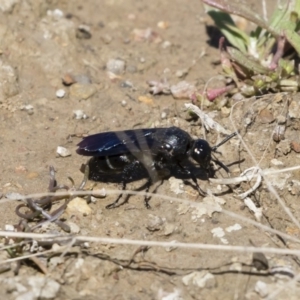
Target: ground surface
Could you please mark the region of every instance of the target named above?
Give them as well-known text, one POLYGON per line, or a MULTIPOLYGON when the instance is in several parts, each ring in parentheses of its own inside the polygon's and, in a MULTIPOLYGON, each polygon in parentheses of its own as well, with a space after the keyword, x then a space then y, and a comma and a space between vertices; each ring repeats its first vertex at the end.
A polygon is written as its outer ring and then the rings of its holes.
MULTIPOLYGON (((194 83, 200 90, 210 78, 219 74, 218 50, 211 45, 214 36, 209 36, 205 23, 210 22, 199 1, 127 1, 117 0, 95 1, 17 1, 3 1, 0 26, 1 45, 0 68, 0 149, 0 191, 2 195, 0 228, 4 230, 6 225, 19 223, 19 218, 15 213, 16 201, 6 201, 5 195, 14 192, 23 195, 48 191, 49 166, 54 166, 59 184, 72 185, 66 177, 71 176, 78 186, 83 176, 79 169, 86 159, 76 154, 76 146, 82 135, 105 131, 138 128, 179 126, 195 137, 203 137, 200 120, 192 120, 184 108, 186 101, 173 99, 171 95, 151 95, 146 81, 166 79, 173 85, 181 80, 194 83), (111 58, 125 62, 125 69, 118 74, 108 74, 107 64, 111 58), (71 157, 57 157, 56 146, 63 146, 71 152, 71 157), (69 74, 78 82, 70 86, 63 85, 62 80, 69 74), (135 30, 151 28, 150 36, 139 37, 135 30), (89 117, 82 119, 74 118, 74 110, 81 110, 89 117), (55 95, 62 88, 67 94, 61 99, 55 95), (90 31, 78 31, 79 25, 88 25, 90 31), (65 15, 60 16, 56 9, 60 9, 65 15)), ((71 253, 59 258, 60 253, 53 257, 39 258, 49 271, 46 276, 31 262, 23 264, 15 276, 16 263, 9 265, 8 270, 0 275, 0 297, 4 299, 37 299, 43 288, 34 290, 40 278, 47 278, 42 284, 52 291, 42 295, 41 299, 259 299, 262 294, 255 292, 258 280, 266 284, 267 295, 279 291, 272 299, 297 299, 298 288, 290 276, 270 275, 251 266, 252 254, 231 251, 152 247, 141 253, 137 253, 138 246, 91 243, 87 248, 73 247, 71 253), (205 271, 211 276, 201 288, 205 271)), ((129 239, 241 246, 273 247, 299 249, 298 244, 277 237, 244 221, 222 213, 214 212, 210 218, 188 204, 156 197, 151 200, 151 210, 146 209, 141 196, 132 196, 127 204, 109 211, 104 207, 115 200, 114 194, 90 204, 92 212, 86 216, 68 214, 65 221, 73 223, 80 235, 129 239), (222 238, 216 234, 222 230, 226 232, 222 238), (236 231, 227 228, 236 224, 236 231)), ((299 155, 289 147, 292 141, 297 148, 299 123, 299 95, 287 96, 278 95, 236 103, 232 110, 232 119, 228 117, 228 110, 216 107, 204 107, 205 112, 215 111, 214 119, 231 132, 239 128, 245 144, 235 138, 221 147, 219 158, 226 164, 230 164, 231 176, 236 176, 255 164, 249 154, 249 150, 262 169, 278 169, 298 165, 299 155), (293 109, 283 141, 276 143, 271 138, 279 116, 288 116, 289 109, 293 109)), ((299 230, 283 210, 264 182, 251 198, 257 206, 263 209, 262 223, 296 238, 300 235, 299 230)), ((294 216, 299 220, 299 170, 270 177, 270 181, 294 216)), ((248 190, 249 185, 243 184, 229 192, 227 187, 220 187, 205 180, 198 180, 202 188, 222 193, 223 209, 254 221, 255 217, 235 194, 248 190)), ((300 271, 297 258, 266 253, 270 270, 279 267, 296 274, 300 271)), ((165 181, 156 193, 202 203, 193 185, 183 184, 184 192, 177 195, 170 189, 170 182, 165 181)), ((224 136, 212 131, 205 137, 212 146, 220 141, 224 136)), ((120 185, 113 183, 97 183, 98 188, 119 189, 120 185)), ((60 228, 53 224, 44 231, 52 233, 62 232, 60 228)), ((139 181, 128 184, 128 190, 140 187, 139 181)), ((253 9, 260 10, 259 1, 251 1, 253 9)), ((216 177, 227 176, 223 171, 217 171, 216 177)), ((1 259, 5 259, 7 254, 3 251, 1 259)), ((216 78, 211 85, 219 84, 216 78)))

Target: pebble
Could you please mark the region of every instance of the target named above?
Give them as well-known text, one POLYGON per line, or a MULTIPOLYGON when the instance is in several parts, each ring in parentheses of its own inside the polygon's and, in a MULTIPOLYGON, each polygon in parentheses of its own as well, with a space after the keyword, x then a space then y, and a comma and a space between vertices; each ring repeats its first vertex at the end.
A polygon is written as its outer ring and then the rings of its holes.
POLYGON ((123 88, 133 88, 133 83, 127 80, 122 82, 121 82, 120 86, 123 88))
POLYGON ((268 297, 269 291, 270 293, 268 286, 265 282, 259 280, 259 281, 256 282, 254 290, 258 293, 260 297, 265 298, 267 295, 268 297))
POLYGON ((264 108, 266 109, 262 109, 259 113, 258 116, 260 123, 264 124, 268 124, 273 122, 275 119, 273 112, 267 108, 264 108))
POLYGON ((197 272, 193 272, 183 277, 182 280, 183 284, 187 286, 192 284, 201 288, 212 288, 216 286, 216 281, 214 275, 212 274, 207 271, 195 271, 197 272))
MULTIPOLYGON (((18 94, 19 92, 18 79, 18 75, 16 69, 11 66, 7 64, 2 60, 0 58, 0 83, 1 81, 0 90, 0 97, 1 101, 4 99, 12 97, 18 94)), ((0 1, 0 10, 3 5, 4 1, 0 1)))
POLYGON ((169 23, 165 21, 160 21, 157 23, 157 27, 163 29, 167 29, 169 27, 169 23))
POLYGON ((120 59, 111 59, 107 62, 106 67, 107 71, 113 73, 117 75, 120 75, 124 73, 125 72, 125 68, 126 64, 125 61, 124 61, 120 59))
POLYGON ((195 222, 198 219, 202 218, 202 216, 206 214, 211 218, 213 213, 216 212, 221 212, 222 210, 221 204, 222 205, 224 205, 226 201, 222 198, 208 196, 203 198, 203 201, 193 208, 192 213, 192 218, 195 222))
POLYGON ((14 192, 10 192, 6 194, 5 197, 10 200, 19 200, 23 198, 24 196, 18 193, 14 192))
POLYGON ((76 81, 77 83, 77 81, 74 76, 68 73, 66 73, 62 78, 62 83, 67 86, 69 86, 75 83, 76 81))
POLYGON ((290 103, 289 108, 288 114, 290 118, 292 118, 299 119, 300 117, 300 107, 299 102, 294 100, 290 103))
POLYGON ((282 156, 283 155, 281 154, 286 155, 291 152, 291 142, 287 139, 283 140, 282 140, 277 144, 276 149, 277 155, 280 156, 278 155, 282 156))
POLYGON ((153 106, 151 105, 154 105, 154 102, 152 98, 145 96, 139 96, 138 99, 139 101, 145 104, 153 106))
POLYGON ((177 226, 175 224, 171 223, 166 223, 165 225, 163 234, 166 236, 168 236, 174 233, 174 232, 177 228, 177 226))
POLYGON ((164 50, 165 49, 169 48, 172 44, 170 41, 164 41, 161 46, 164 50))
POLYGON ((70 229, 70 233, 78 234, 80 231, 80 227, 76 224, 74 222, 68 221, 66 224, 68 225, 70 229))
POLYGON ((181 78, 187 75, 189 71, 188 69, 184 69, 180 70, 177 70, 175 74, 178 78, 181 78))
POLYGON ((275 158, 271 160, 271 163, 275 166, 282 166, 285 164, 283 162, 275 158))
POLYGON ((38 177, 40 175, 36 172, 31 172, 27 174, 26 178, 30 179, 34 179, 38 177))
POLYGON ((90 245, 89 242, 84 242, 83 245, 84 248, 87 249, 91 246, 90 245))
POLYGON ((58 9, 53 9, 55 10, 47 10, 47 15, 52 17, 59 18, 63 18, 64 16, 64 14, 62 10, 58 9))
POLYGON ((232 100, 238 102, 236 101, 241 101, 245 99, 245 97, 240 93, 236 93, 232 96, 232 100))
POLYGON ((253 253, 252 259, 252 263, 255 268, 259 271, 263 270, 267 270, 269 268, 269 264, 267 259, 265 255, 263 253, 259 252, 255 253, 253 253))
POLYGON ((81 39, 89 39, 93 36, 92 35, 90 31, 90 27, 87 25, 82 24, 80 25, 79 25, 76 31, 76 38, 81 39))
POLYGON ((239 224, 237 223, 231 226, 226 227, 225 230, 228 232, 236 231, 242 229, 242 226, 239 224))
POLYGON ((16 300, 32 300, 41 299, 45 300, 56 299, 58 293, 60 289, 60 284, 54 280, 48 277, 36 276, 31 276, 26 278, 26 282, 31 286, 28 288, 18 282, 18 277, 15 277, 14 281, 10 281, 8 284, 11 286, 14 291, 19 294, 13 298, 16 300))
POLYGON ((122 100, 121 103, 121 104, 124 108, 127 104, 127 101, 126 100, 122 100))
POLYGON ((170 190, 176 194, 180 194, 184 193, 184 184, 182 179, 179 179, 174 177, 170 177, 168 181, 169 181, 170 186, 170 190))
POLYGON ((19 1, 20 0, 3 0, 1 1, 0 2, 0 10, 3 12, 10 13, 12 12, 14 7, 19 1))
POLYGON ((28 284, 31 286, 33 294, 38 298, 41 299, 55 299, 60 288, 60 285, 54 280, 48 277, 34 276, 30 276, 28 279, 28 284))
POLYGON ((86 119, 89 117, 81 110, 75 110, 74 109, 73 114, 75 118, 75 119, 79 120, 82 119, 86 119))
POLYGON ((95 189, 93 190, 93 194, 92 196, 96 198, 105 198, 107 194, 106 191, 106 189, 104 188, 100 189, 95 189))
POLYGON ((109 44, 112 42, 113 38, 108 34, 105 34, 101 36, 101 40, 104 42, 102 43, 109 44))
POLYGON ((285 124, 287 120, 285 116, 281 115, 278 115, 276 118, 277 121, 279 125, 284 125, 285 124))
POLYGON ((26 112, 30 115, 34 113, 33 112, 34 107, 30 104, 26 105, 22 105, 20 108, 21 111, 28 111, 26 112))
POLYGON ((15 229, 14 225, 8 224, 6 224, 5 227, 5 231, 13 231, 11 232, 15 231, 15 229))
POLYGON ((27 168, 25 166, 21 165, 20 165, 16 167, 15 168, 15 172, 18 173, 26 173, 27 172, 27 168))
POLYGON ((172 94, 175 99, 190 99, 192 94, 196 92, 197 90, 194 84, 189 83, 185 81, 181 81, 175 85, 170 86, 170 90, 172 94))
POLYGON ((164 110, 161 114, 161 119, 166 119, 167 118, 167 114, 164 110))
POLYGON ((296 153, 300 153, 300 143, 295 141, 292 141, 291 144, 291 149, 295 151, 296 153))
POLYGON ((65 213, 70 216, 74 215, 79 217, 84 216, 90 215, 92 213, 92 209, 90 207, 87 203, 85 199, 78 197, 77 197, 73 199, 67 206, 65 213))
POLYGON ((126 71, 129 73, 132 73, 133 74, 137 72, 137 67, 134 65, 129 65, 126 67, 126 71))
POLYGON ((227 106, 223 106, 221 109, 222 118, 223 117, 228 117, 230 115, 231 109, 226 107, 227 106))
POLYGON ((288 185, 288 189, 291 194, 294 195, 299 195, 300 193, 300 182, 297 180, 291 180, 288 185))
POLYGON ((148 221, 146 225, 146 228, 150 231, 157 231, 161 229, 163 224, 164 224, 164 220, 161 217, 150 214, 147 216, 149 217, 148 221))
POLYGON ((59 156, 64 157, 66 157, 71 156, 71 152, 67 149, 61 146, 58 146, 56 152, 59 156))
POLYGON ((91 84, 92 82, 91 78, 87 75, 83 74, 78 74, 80 75, 74 75, 73 77, 76 82, 84 84, 91 84))
POLYGON ((51 258, 50 258, 49 262, 49 266, 53 268, 54 268, 59 265, 63 264, 65 261, 65 259, 63 257, 59 256, 55 256, 51 258))
POLYGON ((56 97, 59 98, 63 98, 64 97, 66 93, 64 89, 58 89, 56 92, 56 97))
POLYGON ((96 87, 92 84, 82 84, 77 82, 70 86, 70 95, 75 98, 79 100, 86 100, 95 94, 97 91, 96 87))
POLYGON ((291 173, 287 172, 286 173, 282 172, 283 173, 276 174, 277 168, 271 168, 273 167, 264 170, 267 172, 269 172, 272 174, 267 175, 267 178, 269 182, 272 186, 276 187, 281 190, 283 190, 286 186, 288 180, 291 176, 291 173), (275 171, 274 173, 271 171, 275 171))

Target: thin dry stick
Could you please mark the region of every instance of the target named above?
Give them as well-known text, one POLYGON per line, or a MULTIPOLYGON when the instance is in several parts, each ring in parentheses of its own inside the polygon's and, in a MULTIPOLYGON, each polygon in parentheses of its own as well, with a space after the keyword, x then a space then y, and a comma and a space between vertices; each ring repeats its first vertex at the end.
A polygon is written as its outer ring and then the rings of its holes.
MULTIPOLYGON (((222 209, 223 213, 235 219, 239 219, 246 223, 250 224, 261 229, 280 236, 287 239, 295 242, 300 243, 300 239, 289 235, 285 233, 271 228, 255 221, 251 219, 243 217, 238 214, 222 209)), ((164 195, 151 193, 147 192, 129 191, 123 191, 123 194, 128 195, 139 195, 143 196, 154 197, 152 198, 158 197, 161 199, 168 200, 174 202, 184 203, 189 205, 192 207, 196 207, 202 204, 201 203, 197 203, 187 200, 177 198, 164 195)), ((66 197, 70 197, 71 192, 71 196, 80 195, 84 196, 94 194, 92 195, 96 195, 98 191, 92 190, 94 191, 74 191, 68 192, 44 193, 34 194, 23 197, 28 198, 43 197, 48 195, 52 195, 61 196, 66 195, 66 197)), ((118 190, 106 190, 106 194, 115 195, 121 192, 118 190)), ((5 230, 4 233, 8 233, 5 230)), ((1 237, 1 230, 0 235, 1 237)))
MULTIPOLYGON (((260 252, 273 254, 292 255, 300 255, 300 250, 292 249, 286 249, 267 247, 239 246, 221 245, 207 244, 195 243, 167 242, 151 241, 141 240, 123 239, 102 237, 72 236, 74 237, 66 236, 60 236, 53 234, 40 234, 30 233, 10 232, 6 232, 0 231, 0 235, 5 235, 5 233, 7 237, 15 237, 32 238, 38 240, 44 240, 49 239, 53 242, 70 242, 70 240, 74 239, 78 242, 88 242, 109 244, 124 245, 146 246, 167 247, 173 247, 176 245, 177 248, 195 249, 203 250, 226 251, 233 251, 245 253, 258 253, 260 252)), ((25 258, 24 257, 23 257, 19 257, 0 262, 0 263, 9 262, 21 259, 25 258)), ((56 249, 52 249, 44 252, 44 253, 48 253, 52 251, 57 251, 56 249)), ((33 256, 41 255, 43 252, 39 253, 35 253, 33 256)), ((66 245, 61 248, 65 249, 66 245)), ((29 255, 25 257, 28 258, 31 256, 29 255)))

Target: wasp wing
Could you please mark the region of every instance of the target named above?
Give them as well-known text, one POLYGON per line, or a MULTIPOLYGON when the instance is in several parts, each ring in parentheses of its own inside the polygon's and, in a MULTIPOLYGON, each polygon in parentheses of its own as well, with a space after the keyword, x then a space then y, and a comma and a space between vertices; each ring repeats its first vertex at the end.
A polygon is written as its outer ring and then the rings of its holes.
POLYGON ((115 131, 100 133, 88 136, 83 139, 78 145, 77 153, 81 155, 88 156, 109 156, 126 154, 128 153, 137 154, 141 152, 145 153, 154 151, 154 149, 158 149, 159 145, 159 141, 155 137, 155 133, 166 130, 166 128, 151 128, 149 129, 142 129, 119 131, 115 131))

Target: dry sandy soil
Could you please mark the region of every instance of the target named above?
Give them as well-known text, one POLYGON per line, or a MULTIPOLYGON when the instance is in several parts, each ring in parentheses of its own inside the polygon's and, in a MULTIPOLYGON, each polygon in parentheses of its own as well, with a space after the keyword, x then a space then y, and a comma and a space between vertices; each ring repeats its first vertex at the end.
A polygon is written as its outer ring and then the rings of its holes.
MULTIPOLYGON (((174 99, 171 95, 150 95, 147 80, 167 80, 171 85, 183 80, 195 84, 200 91, 209 80, 220 72, 218 48, 214 47, 217 40, 217 32, 213 30, 200 1, 91 0, 81 1, 6 0, 0 2, 0 121, 0 155, 1 230, 10 229, 21 220, 14 211, 19 202, 12 201, 15 192, 22 195, 46 192, 49 184, 49 166, 55 167, 57 183, 71 186, 68 175, 79 185, 83 176, 79 169, 87 159, 76 154, 76 146, 84 135, 111 130, 177 126, 185 130, 195 137, 204 137, 200 120, 189 115, 183 104, 191 100, 174 99), (72 155, 60 158, 56 152, 58 146, 65 147, 72 155), (78 109, 86 115, 82 118, 73 116, 78 109), (71 86, 64 85, 62 79, 76 81, 71 86), (119 66, 109 66, 110 60, 118 60, 119 66), (58 97, 60 92, 65 94, 63 98, 58 97)), ((266 181, 249 197, 262 212, 261 224, 283 232, 281 236, 253 225, 256 217, 237 195, 249 189, 256 181, 229 187, 212 183, 199 175, 199 183, 203 189, 219 193, 219 212, 202 214, 203 197, 199 196, 191 180, 180 185, 181 193, 176 194, 171 181, 166 180, 156 191, 156 196, 150 201, 151 209, 146 209, 141 195, 130 196, 128 203, 109 211, 105 206, 114 201, 116 194, 107 196, 89 204, 90 211, 83 215, 82 208, 77 212, 68 212, 63 216, 75 235, 149 241, 209 244, 220 246, 213 249, 170 247, 155 247, 143 248, 133 245, 92 242, 82 245, 70 245, 66 254, 52 246, 23 248, 23 255, 55 249, 38 257, 38 262, 28 258, 19 266, 17 262, 3 263, 10 257, 4 249, 1 253, 0 295, 2 299, 248 299, 298 299, 299 262, 297 256, 276 253, 276 249, 285 253, 292 249, 298 250, 299 228, 283 208, 287 208, 296 220, 300 219, 298 198, 300 191, 299 170, 269 175, 269 184, 278 194, 278 198, 270 192, 266 181), (265 251, 254 261, 252 251, 227 250, 224 246, 274 247, 274 253, 265 251), (172 202, 158 195, 176 197, 172 202)), ((299 95, 270 95, 260 99, 251 99, 235 103, 229 100, 202 109, 207 113, 213 113, 214 119, 230 132, 239 130, 244 142, 237 138, 231 140, 219 149, 218 158, 230 167, 232 177, 238 176, 245 170, 256 165, 263 169, 276 170, 297 166, 299 158, 299 95), (287 119, 284 139, 277 144, 272 137, 276 122, 282 117, 287 119)), ((65 234, 58 225, 53 223, 33 231, 37 233, 65 234)), ((212 146, 217 144, 224 136, 212 130, 204 136, 212 146)), ((96 188, 119 190, 121 184, 97 182, 96 188)), ((145 181, 136 181, 128 184, 127 190, 137 189, 145 181)), ((260 12, 260 2, 252 0, 250 6, 260 12)), ((215 173, 216 178, 228 177, 222 169, 215 173)), ((216 77, 208 85, 216 87, 219 83, 216 77)), ((85 187, 91 188, 94 183, 90 180, 85 187)), ((28 225, 33 226, 39 221, 35 220, 28 225)))

